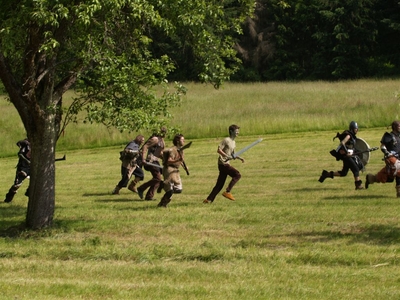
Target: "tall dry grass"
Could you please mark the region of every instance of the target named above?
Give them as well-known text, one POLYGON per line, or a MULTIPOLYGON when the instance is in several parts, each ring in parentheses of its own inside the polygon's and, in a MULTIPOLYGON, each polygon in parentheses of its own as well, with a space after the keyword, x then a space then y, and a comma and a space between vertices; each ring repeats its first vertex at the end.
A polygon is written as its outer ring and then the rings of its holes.
MULTIPOLYGON (((200 138, 219 137, 225 135, 229 124, 236 123, 242 127, 243 134, 252 135, 337 130, 347 126, 351 120, 356 120, 361 128, 371 128, 388 126, 394 119, 399 119, 399 102, 400 80, 359 80, 340 82, 301 82, 295 83, 279 82, 246 84, 232 83, 226 83, 221 89, 216 90, 211 86, 193 83, 185 83, 189 93, 183 97, 183 101, 181 106, 172 110, 174 116, 170 124, 177 128, 189 138, 196 139, 200 138)), ((83 115, 78 124, 69 125, 58 143, 58 150, 90 148, 119 145, 134 137, 137 133, 120 133, 116 130, 109 130, 101 125, 89 125, 83 124, 83 115)), ((3 114, 0 120, 0 157, 10 156, 15 154, 15 142, 25 136, 25 131, 15 109, 10 103, 0 100, 0 108, 3 114)), ((74 94, 72 90, 64 96, 64 102, 68 102, 74 94)), ((143 131, 144 136, 151 133, 143 131)))

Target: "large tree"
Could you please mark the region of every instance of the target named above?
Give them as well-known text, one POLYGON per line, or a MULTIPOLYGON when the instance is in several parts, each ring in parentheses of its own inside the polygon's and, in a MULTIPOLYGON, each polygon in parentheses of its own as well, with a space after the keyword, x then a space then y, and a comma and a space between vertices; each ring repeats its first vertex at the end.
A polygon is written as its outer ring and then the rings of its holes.
POLYGON ((254 4, 253 0, 198 1, 176 0, 20 0, 0 0, 0 77, 10 101, 18 111, 32 146, 30 188, 26 222, 28 228, 37 229, 52 225, 55 205, 55 150, 58 137, 66 124, 80 111, 85 110, 89 122, 99 122, 125 130, 151 129, 160 126, 169 116, 169 108, 177 104, 184 89, 179 83, 171 90, 165 79, 176 67, 167 50, 157 46, 157 39, 172 41, 186 53, 190 53, 192 68, 200 80, 213 83, 217 87, 231 75, 235 67, 235 53, 233 49, 232 33, 239 30, 245 16, 251 14, 254 4), (68 107, 63 107, 63 93, 72 88, 76 89, 78 95, 68 107))

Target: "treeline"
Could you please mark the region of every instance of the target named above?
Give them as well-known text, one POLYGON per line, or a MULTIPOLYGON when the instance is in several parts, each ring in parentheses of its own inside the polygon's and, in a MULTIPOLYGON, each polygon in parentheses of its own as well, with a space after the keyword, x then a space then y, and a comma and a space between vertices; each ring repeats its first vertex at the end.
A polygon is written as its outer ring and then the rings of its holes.
MULTIPOLYGON (((231 79, 235 81, 312 80, 340 80, 345 79, 395 77, 400 76, 400 9, 399 0, 258 0, 254 16, 247 19, 243 25, 244 36, 236 36, 236 49, 242 64, 239 69, 231 79)), ((196 80, 193 70, 191 51, 183 47, 179 50, 168 52, 173 53, 178 69, 172 74, 171 79, 188 80, 196 80)), ((158 47, 177 47, 185 45, 174 45, 166 40, 164 44, 159 44, 158 47)), ((232 6, 224 9, 235 9, 234 1, 230 1, 232 6)), ((226 62, 233 65, 235 62, 226 62)))

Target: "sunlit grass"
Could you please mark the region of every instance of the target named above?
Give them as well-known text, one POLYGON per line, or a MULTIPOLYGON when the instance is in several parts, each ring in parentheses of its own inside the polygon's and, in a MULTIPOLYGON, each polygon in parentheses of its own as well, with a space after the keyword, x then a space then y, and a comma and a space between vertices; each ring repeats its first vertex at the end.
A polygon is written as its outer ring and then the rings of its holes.
MULTIPOLYGON (((242 127, 242 133, 246 135, 275 134, 275 133, 338 130, 347 126, 351 120, 356 120, 361 128, 371 128, 388 126, 393 120, 399 118, 400 105, 398 96, 400 92, 400 80, 359 80, 340 82, 301 82, 295 83, 279 82, 246 84, 232 83, 227 83, 218 90, 209 85, 186 83, 188 91, 180 107, 172 109, 173 117, 170 124, 177 127, 189 138, 201 138, 218 137, 226 134, 227 125, 235 123, 242 127)), ((94 125, 83 124, 83 113, 78 124, 70 124, 59 141, 57 146, 59 150, 90 148, 119 145, 123 145, 126 141, 134 137, 137 133, 121 133, 114 129, 108 129, 101 125, 94 125)), ((0 157, 9 156, 15 154, 15 144, 9 141, 25 137, 25 131, 14 107, 5 101, 0 101, 0 108, 3 114, 0 126, 2 131, 0 147, 0 157)), ((66 104, 74 95, 73 91, 69 91, 63 99, 66 104)), ((148 135, 150 132, 143 131, 142 134, 148 135)))
MULTIPOLYGON (((183 193, 174 196, 169 208, 157 209, 157 201, 143 201, 127 189, 121 190, 120 195, 111 195, 111 191, 120 178, 119 152, 122 145, 71 150, 57 149, 57 156, 67 154, 67 160, 56 163, 56 209, 53 227, 40 231, 19 232, 17 227, 25 220, 27 200, 23 194, 27 186, 26 181, 11 204, 0 203, 0 288, 4 299, 294 299, 400 299, 399 279, 400 275, 400 229, 398 221, 399 201, 395 196, 394 184, 372 184, 368 190, 356 191, 351 174, 344 178, 328 179, 322 184, 317 181, 322 170, 339 170, 342 166, 328 152, 339 143, 331 140, 337 132, 347 128, 349 121, 354 119, 360 123, 359 135, 372 146, 378 146, 381 137, 397 112, 384 116, 383 105, 373 103, 373 94, 380 90, 382 99, 393 97, 395 85, 388 87, 388 83, 376 82, 376 89, 369 87, 369 82, 359 82, 371 95, 366 104, 350 102, 360 92, 345 96, 358 84, 342 83, 271 84, 270 102, 257 101, 254 108, 239 102, 236 108, 216 103, 215 99, 230 99, 241 90, 256 98, 265 87, 256 84, 250 89, 232 86, 229 97, 216 97, 221 91, 203 90, 206 101, 199 101, 200 108, 208 107, 209 113, 201 120, 201 113, 187 100, 182 107, 180 127, 198 129, 191 135, 211 133, 198 139, 189 136, 185 139, 194 143, 185 153, 185 159, 190 169, 190 176, 183 175, 183 193), (232 191, 237 200, 232 202, 219 195, 211 206, 202 203, 215 183, 217 175, 217 145, 226 134, 227 126, 237 122, 242 128, 236 143, 238 150, 261 137, 264 141, 243 154, 247 162, 232 161, 242 174, 242 178, 232 191), (293 104, 278 95, 279 91, 293 95, 303 94, 303 105, 293 104), (217 108, 232 113, 235 118, 218 119, 217 108), (373 126, 373 112, 382 114, 373 126), (191 111, 199 116, 191 119, 184 112, 191 111), (332 85, 337 91, 337 100, 330 103, 334 96, 332 85), (333 103, 340 108, 328 112, 333 103), (327 93, 320 101, 316 95, 327 93), (260 129, 261 133, 249 134, 260 129), (359 109, 348 111, 348 107, 359 109)), ((16 159, 14 135, 10 143, 13 156, 1 158, 0 193, 4 195, 14 180, 16 159)), ((381 152, 374 151, 367 167, 367 172, 376 172, 382 167, 381 152)), ((200 86, 193 84, 195 98, 202 99, 200 86)), ((93 134, 105 139, 99 128, 93 134)), ((172 144, 169 137, 166 144, 172 144)))

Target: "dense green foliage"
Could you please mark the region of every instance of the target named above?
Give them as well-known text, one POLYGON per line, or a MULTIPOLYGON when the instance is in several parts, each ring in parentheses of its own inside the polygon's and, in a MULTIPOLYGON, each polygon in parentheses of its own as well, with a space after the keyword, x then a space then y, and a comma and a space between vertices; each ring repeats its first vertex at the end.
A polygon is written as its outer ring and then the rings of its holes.
POLYGON ((254 18, 247 20, 243 37, 241 37, 237 48, 244 63, 243 69, 232 78, 236 80, 281 80, 318 79, 332 80, 391 76, 400 76, 400 6, 397 0, 348 0, 344 1, 332 0, 327 1, 319 0, 258 0, 254 18))

